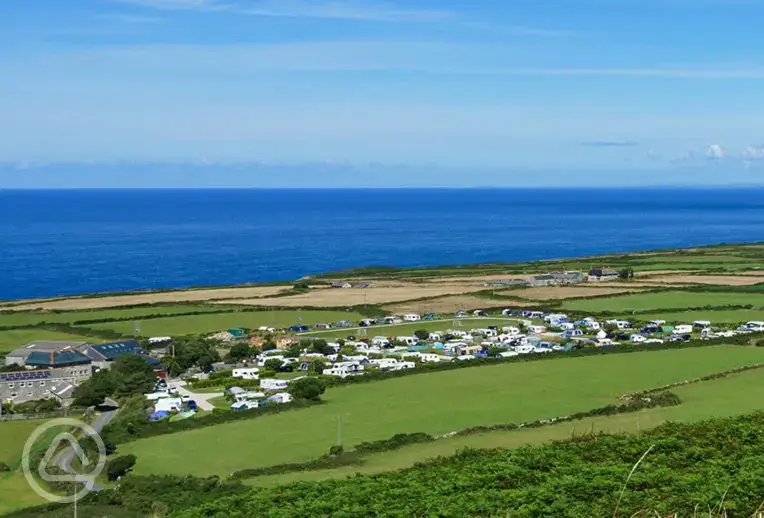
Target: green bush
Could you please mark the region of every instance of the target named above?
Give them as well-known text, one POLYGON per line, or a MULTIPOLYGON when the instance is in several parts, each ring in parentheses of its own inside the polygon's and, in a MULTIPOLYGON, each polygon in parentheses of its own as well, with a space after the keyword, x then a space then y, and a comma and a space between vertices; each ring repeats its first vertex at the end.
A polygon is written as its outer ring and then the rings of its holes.
POLYGON ((122 456, 111 459, 107 462, 105 467, 108 480, 113 481, 117 480, 127 474, 134 466, 136 462, 136 456, 131 454, 122 456))
POLYGON ((9 465, 7 463, 3 462, 0 461, 0 472, 7 472, 11 471, 11 469, 9 465))

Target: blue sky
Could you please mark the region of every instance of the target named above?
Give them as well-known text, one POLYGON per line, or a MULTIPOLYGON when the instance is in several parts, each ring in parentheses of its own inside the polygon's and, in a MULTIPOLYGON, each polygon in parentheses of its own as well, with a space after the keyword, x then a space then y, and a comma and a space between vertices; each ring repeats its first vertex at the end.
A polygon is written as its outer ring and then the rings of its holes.
POLYGON ((2 0, 0 8, 0 187, 247 184, 251 185, 365 185, 362 171, 384 170, 393 185, 438 185, 761 184, 764 177, 764 0, 162 0, 2 0), (181 165, 196 164, 185 175, 181 165))

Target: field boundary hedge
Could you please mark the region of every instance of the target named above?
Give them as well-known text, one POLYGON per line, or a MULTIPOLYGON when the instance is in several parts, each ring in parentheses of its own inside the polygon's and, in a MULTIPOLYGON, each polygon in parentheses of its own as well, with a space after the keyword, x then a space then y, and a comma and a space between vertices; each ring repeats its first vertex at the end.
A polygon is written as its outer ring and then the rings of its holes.
POLYGON ((721 379, 737 374, 745 372, 764 368, 764 363, 757 363, 707 375, 700 377, 673 383, 654 388, 625 394, 618 399, 627 400, 646 397, 654 393, 664 391, 683 386, 721 379))

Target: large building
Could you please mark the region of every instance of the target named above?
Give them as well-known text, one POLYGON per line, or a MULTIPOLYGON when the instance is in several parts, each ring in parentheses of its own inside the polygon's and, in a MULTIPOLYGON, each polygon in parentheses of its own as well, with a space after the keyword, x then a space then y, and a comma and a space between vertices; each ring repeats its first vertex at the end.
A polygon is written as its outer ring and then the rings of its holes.
POLYGON ((33 370, 21 369, 17 371, 0 373, 0 402, 5 403, 11 402, 17 404, 33 400, 57 398, 65 405, 71 404, 71 396, 74 388, 91 377, 92 369, 89 363, 83 364, 33 370))
POLYGON ((52 353, 60 353, 72 351, 82 353, 87 346, 86 342, 41 341, 40 341, 34 341, 12 351, 5 356, 5 365, 14 365, 25 366, 29 356, 34 354, 34 358, 40 358, 40 353, 49 355, 52 353))

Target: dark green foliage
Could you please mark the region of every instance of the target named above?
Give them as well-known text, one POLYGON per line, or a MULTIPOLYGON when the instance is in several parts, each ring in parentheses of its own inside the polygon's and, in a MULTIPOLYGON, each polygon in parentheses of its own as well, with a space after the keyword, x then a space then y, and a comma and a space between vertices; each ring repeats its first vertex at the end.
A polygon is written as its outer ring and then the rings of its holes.
POLYGON ((20 404, 7 404, 3 405, 3 413, 14 414, 32 414, 53 412, 61 409, 61 404, 59 400, 51 398, 49 399, 44 399, 28 401, 20 404))
POLYGON ((268 370, 277 371, 283 365, 283 361, 280 359, 276 358, 273 358, 266 360, 263 365, 264 368, 268 370))
POLYGON ((331 354, 335 351, 332 347, 328 346, 327 341, 323 339, 318 339, 310 342, 308 347, 311 352, 316 353, 327 355, 331 354))
POLYGON ((233 363, 236 363, 240 361, 248 358, 252 356, 252 351, 249 345, 245 342, 241 342, 233 345, 231 347, 228 354, 228 360, 233 363))
POLYGON ((358 454, 354 452, 343 452, 341 446, 332 446, 329 453, 311 461, 291 463, 277 465, 264 467, 239 470, 230 475, 230 480, 240 480, 262 476, 308 471, 330 469, 334 469, 347 466, 362 465, 362 460, 358 454))
POLYGON ((151 391, 156 382, 156 378, 150 366, 139 355, 123 355, 115 359, 109 369, 103 369, 95 374, 87 381, 76 387, 73 393, 75 406, 92 406, 101 404, 106 397, 124 398, 139 394, 144 394, 151 391))
POLYGON ((363 442, 357 445, 353 450, 359 453, 366 454, 394 450, 408 445, 434 441, 434 437, 428 434, 419 432, 421 433, 397 434, 388 439, 370 442, 363 442))
POLYGON ((421 340, 425 340, 429 338, 430 332, 426 330, 422 329, 414 331, 414 334, 417 338, 421 340))
POLYGON ((296 399, 315 401, 319 401, 321 395, 325 392, 326 386, 321 380, 315 377, 306 377, 304 378, 296 379, 289 384, 287 389, 290 394, 296 399))
POLYGON ((179 375, 192 367, 198 367, 206 371, 211 370, 212 364, 220 361, 221 359, 217 351, 218 342, 204 338, 193 338, 175 339, 173 349, 175 355, 167 360, 171 375, 175 376, 179 375))
POLYGON ((220 378, 212 378, 205 380, 200 380, 194 381, 189 385, 191 390, 195 389, 221 386, 225 389, 235 386, 238 386, 244 388, 255 388, 259 387, 259 380, 248 380, 240 378, 226 377, 220 378))
POLYGON ((353 516, 437 516, 441 517, 496 516, 526 517, 663 516, 678 512, 680 516, 697 516, 695 507, 706 510, 722 503, 729 516, 749 516, 761 505, 764 495, 764 413, 746 417, 689 424, 668 423, 648 432, 636 435, 585 435, 547 445, 506 450, 463 450, 454 456, 437 458, 402 471, 318 482, 304 482, 273 488, 260 488, 177 513, 181 518, 272 516, 284 517, 353 516), (626 485, 626 480, 635 463, 649 450, 626 485), (617 503, 625 484, 624 499, 617 503))
POLYGON ((131 454, 122 456, 111 459, 107 462, 105 467, 107 476, 110 481, 114 481, 126 475, 134 466, 136 462, 136 456, 131 454))
POLYGON ((0 462, 0 473, 4 472, 8 472, 12 470, 11 469, 9 465, 4 462, 0 462))

